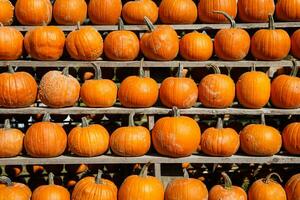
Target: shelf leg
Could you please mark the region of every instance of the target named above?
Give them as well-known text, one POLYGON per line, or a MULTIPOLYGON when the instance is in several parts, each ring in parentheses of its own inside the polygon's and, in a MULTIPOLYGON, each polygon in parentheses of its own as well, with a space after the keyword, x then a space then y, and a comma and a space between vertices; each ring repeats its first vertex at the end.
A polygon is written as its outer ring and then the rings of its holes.
POLYGON ((155 177, 159 179, 161 179, 161 164, 157 163, 155 164, 154 165, 155 169, 154 167, 155 173, 155 177))

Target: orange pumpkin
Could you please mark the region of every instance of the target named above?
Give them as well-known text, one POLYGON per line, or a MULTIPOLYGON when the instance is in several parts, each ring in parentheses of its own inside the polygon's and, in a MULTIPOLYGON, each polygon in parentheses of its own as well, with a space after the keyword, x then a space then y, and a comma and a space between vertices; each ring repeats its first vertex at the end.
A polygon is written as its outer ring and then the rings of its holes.
POLYGON ((180 54, 185 60, 198 61, 204 61, 209 60, 213 53, 213 44, 212 40, 209 35, 208 35, 204 33, 200 33, 196 31, 194 31, 183 36, 179 43, 180 47, 180 54))
POLYGON ((54 157, 60 156, 65 150, 67 145, 67 135, 62 126, 56 123, 50 122, 50 116, 47 112, 43 117, 43 122, 37 122, 30 126, 25 135, 24 140, 24 146, 27 154, 33 157, 39 157, 43 158, 54 157))
POLYGON ((0 24, 7 25, 11 25, 13 21, 14 13, 14 7, 10 1, 11 0, 0 0, 1 13, 0 14, 0 24))
POLYGON ((133 1, 129 1, 124 4, 122 11, 122 16, 126 23, 131 24, 144 24, 144 19, 145 15, 152 23, 155 23, 157 21, 158 17, 158 8, 156 4, 151 0, 135 0, 133 1))
POLYGON ((154 147, 157 152, 163 155, 171 157, 182 157, 189 156, 197 150, 199 143, 200 145, 201 133, 200 128, 196 121, 189 117, 181 116, 177 108, 175 106, 173 109, 173 117, 164 117, 158 120, 155 124, 151 134, 154 147))
POLYGON ((12 182, 9 178, 4 176, 0 176, 0 200, 29 200, 32 194, 28 186, 24 185, 26 184, 12 182))
POLYGON ((279 21, 300 21, 300 9, 299 11, 300 1, 298 0, 278 0, 276 6, 276 15, 279 21))
POLYGON ((86 0, 56 0, 53 6, 53 16, 57 24, 66 25, 75 25, 79 22, 81 24, 83 23, 87 16, 87 5, 85 1, 86 0))
POLYGON ((295 122, 290 124, 285 127, 282 134, 283 144, 284 147, 287 152, 294 155, 299 155, 300 153, 300 124, 299 122, 295 122))
POLYGON ((104 25, 114 25, 118 23, 118 20, 121 15, 122 8, 122 4, 121 0, 90 0, 89 4, 88 5, 88 13, 89 17, 93 24, 104 25))
POLYGON ((45 74, 40 81, 39 94, 38 94, 41 101, 46 105, 50 107, 58 108, 72 106, 76 103, 79 97, 80 93, 80 85, 78 81, 73 76, 69 75, 69 68, 67 67, 65 68, 64 68, 63 72, 57 71, 50 71, 45 74))
POLYGON ((81 127, 76 127, 72 129, 68 136, 68 147, 71 152, 79 156, 89 157, 96 156, 100 155, 106 152, 109 147, 109 134, 106 129, 102 126, 98 124, 89 125, 89 123, 86 117, 82 117, 82 123, 81 127), (90 139, 93 138, 92 140, 90 139))
POLYGON ((291 54, 295 57, 299 59, 300 57, 300 29, 298 29, 298 30, 294 32, 291 38, 291 54))
POLYGON ((141 50, 145 57, 146 57, 151 60, 163 61, 167 61, 172 60, 176 57, 179 51, 179 41, 178 36, 176 32, 172 27, 167 25, 163 25, 155 27, 147 17, 145 17, 145 21, 150 31, 144 34, 143 35, 140 42, 141 48, 141 50))
POLYGON ((214 46, 215 52, 218 57, 223 60, 231 60, 236 61, 244 59, 247 55, 249 51, 251 42, 249 34, 244 29, 236 28, 236 24, 234 20, 226 13, 222 11, 216 11, 213 13, 221 14, 225 16, 231 24, 231 28, 229 29, 222 29, 218 31, 214 39, 214 46))
POLYGON ((256 32, 253 36, 251 40, 251 52, 254 57, 259 60, 264 60, 271 61, 280 60, 286 57, 290 51, 291 43, 290 37, 286 31, 282 29, 275 29, 273 16, 269 14, 269 29, 261 29, 256 32))
POLYGON ((285 190, 287 197, 288 200, 296 200, 300 198, 300 175, 299 173, 295 175, 290 178, 287 182, 285 186, 285 190))
POLYGON ((21 32, 14 28, 8 27, 4 27, 0 22, 0 60, 15 60, 19 59, 22 54, 23 50, 23 36, 21 33, 21 32))
POLYGON ((13 68, 10 65, 8 68, 8 72, 2 73, 0 75, 0 107, 14 108, 27 107, 31 105, 35 102, 37 94, 38 87, 36 82, 35 80, 29 73, 25 72, 14 72, 13 68))
POLYGON ((89 169, 88 165, 84 164, 79 164, 73 165, 75 164, 71 165, 73 164, 69 165, 65 165, 65 167, 66 171, 70 174, 81 174, 88 171, 89 169))
POLYGON ((149 150, 151 145, 151 138, 149 130, 142 126, 135 126, 134 122, 134 118, 135 112, 131 112, 129 118, 129 123, 127 127, 122 127, 115 130, 112 134, 110 140, 110 145, 112 150, 116 155, 130 157, 130 156, 134 157, 141 156, 145 155, 149 150))
POLYGON ((275 5, 274 0, 238 0, 238 13, 239 19, 243 22, 248 22, 257 23, 264 22, 268 22, 268 16, 269 14, 273 15, 275 10, 275 5))
POLYGON ((16 4, 15 5, 15 14, 17 19, 20 24, 25 25, 29 25, 36 26, 46 24, 46 25, 50 23, 52 18, 52 5, 50 1, 51 0, 17 0, 16 4))
POLYGON ((148 164, 144 165, 139 176, 137 175, 132 175, 126 178, 122 184, 119 190, 118 195, 118 199, 121 200, 137 200, 135 199, 144 200, 164 200, 164 190, 163 185, 160 180, 155 177, 149 176, 147 176, 148 168, 150 164, 149 162, 148 164))

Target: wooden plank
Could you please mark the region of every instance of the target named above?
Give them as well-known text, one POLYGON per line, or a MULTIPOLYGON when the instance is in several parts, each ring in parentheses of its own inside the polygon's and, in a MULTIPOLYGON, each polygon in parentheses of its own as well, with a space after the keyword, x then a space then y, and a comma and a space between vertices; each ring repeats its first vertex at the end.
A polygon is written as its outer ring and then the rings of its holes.
POLYGON ((154 164, 155 176, 156 178, 161 179, 161 164, 160 163, 156 163, 154 164))

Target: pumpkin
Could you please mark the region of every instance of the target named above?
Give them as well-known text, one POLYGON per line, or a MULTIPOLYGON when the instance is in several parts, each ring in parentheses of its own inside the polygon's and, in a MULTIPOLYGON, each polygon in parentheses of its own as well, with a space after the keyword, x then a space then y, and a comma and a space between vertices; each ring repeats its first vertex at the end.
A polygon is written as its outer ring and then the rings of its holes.
MULTIPOLYGON (((15 177, 19 177, 22 174, 23 170, 23 166, 21 165, 9 165, 5 166, 5 173, 9 176, 15 177)), ((23 143, 23 139, 22 137, 22 141, 23 143)), ((24 134, 23 135, 24 137, 24 134)))
POLYGON ((50 107, 59 108, 63 107, 72 106, 76 103, 79 97, 80 93, 80 85, 78 81, 73 76, 69 75, 68 71, 69 69, 67 66, 62 72, 58 71, 50 71, 43 76, 40 82, 39 93, 39 97, 42 102, 46 105, 50 107))
POLYGON ((266 73, 258 71, 255 71, 255 67, 253 67, 251 71, 252 72, 247 72, 241 75, 238 80, 236 86, 236 92, 239 103, 243 106, 247 108, 251 108, 256 109, 264 107, 268 102, 270 97, 271 89, 271 82, 269 78, 266 74, 266 73))
POLYGON ((163 185, 159 179, 155 177, 149 176, 147 174, 150 163, 144 165, 139 175, 132 175, 126 178, 122 184, 119 190, 118 195, 118 199, 121 200, 154 200, 152 199, 159 200, 164 200, 164 189, 163 185))
POLYGON ((244 127, 240 133, 240 143, 242 151, 248 155, 259 156, 272 156, 279 152, 281 148, 282 144, 282 140, 280 132, 276 129, 272 127, 265 124, 265 120, 264 115, 262 115, 261 124, 251 124, 244 127))
POLYGON ((55 185, 54 182, 54 175, 53 173, 49 173, 48 181, 48 185, 43 185, 36 188, 32 194, 32 200, 54 200, 52 199, 61 200, 70 200, 70 194, 67 189, 59 185, 55 185))
POLYGON ((156 102, 158 98, 159 89, 158 86, 157 82, 153 79, 149 77, 145 77, 144 71, 143 68, 143 61, 142 59, 139 72, 139 76, 130 76, 123 80, 120 85, 118 93, 118 96, 119 100, 124 107, 138 108, 144 108, 153 106, 156 102))
POLYGON ((14 72, 13 68, 10 65, 8 68, 8 72, 2 73, 0 75, 0 106, 3 107, 12 108, 27 107, 31 105, 35 102, 36 99, 38 86, 35 80, 29 73, 25 72, 14 72))
POLYGON ((52 18, 52 5, 50 1, 51 0, 17 0, 16 4, 15 5, 15 14, 17 19, 20 24, 25 25, 35 26, 42 25, 46 25, 50 23, 52 18))
POLYGON ((201 133, 200 128, 196 121, 189 117, 184 116, 180 116, 179 110, 175 107, 173 109, 173 117, 164 117, 158 120, 155 124, 151 134, 154 147, 157 152, 163 155, 171 157, 182 157, 189 156, 197 150, 199 143, 200 145, 201 133))
POLYGON ((231 24, 231 28, 227 29, 222 29, 218 31, 214 39, 214 47, 216 55, 221 59, 224 60, 236 61, 244 59, 247 55, 249 51, 251 42, 249 34, 244 29, 236 28, 236 24, 234 20, 226 13, 222 11, 216 11, 213 13, 221 14, 225 16, 231 24))
POLYGON ((300 1, 298 0, 278 0, 276 6, 276 15, 278 20, 283 21, 300 21, 300 10, 298 9, 300 5, 300 1))
POLYGON ((245 191, 240 187, 236 186, 233 186, 229 176, 224 172, 221 173, 221 174, 224 180, 224 185, 217 185, 213 186, 209 192, 209 200, 221 200, 219 199, 226 200, 247 200, 247 195, 245 191))
POLYGON ((248 192, 248 200, 287 200, 286 195, 284 190, 280 184, 270 178, 274 175, 276 175, 281 179, 278 174, 274 173, 270 173, 266 178, 255 181, 251 186, 248 192))
POLYGON ((197 7, 193 0, 162 0, 159 7, 159 17, 162 22, 166 24, 194 24, 197 19, 197 7))
POLYGON ((285 74, 278 76, 272 81, 271 90, 271 101, 274 106, 280 108, 290 109, 299 108, 300 106, 300 79, 297 75, 298 69, 297 62, 293 60, 293 69, 290 75, 285 75, 285 74))
POLYGON ((144 24, 144 17, 146 16, 152 23, 156 23, 156 22, 158 18, 158 8, 156 4, 151 0, 135 0, 133 1, 129 1, 124 4, 122 11, 122 16, 126 23, 131 24, 144 24))
POLYGON ((169 183, 168 184, 165 193, 165 200, 207 200, 208 198, 208 191, 205 184, 200 180, 199 179, 189 178, 189 175, 187 169, 183 169, 184 173, 184 177, 175 179, 169 183))
POLYGON ((57 24, 66 25, 75 25, 79 22, 81 24, 83 23, 87 16, 87 5, 85 1, 86 0, 56 0, 53 6, 53 16, 57 24))
POLYGON ((179 48, 180 54, 185 60, 196 61, 207 61, 212 56, 213 52, 213 44, 212 40, 209 35, 208 35, 204 33, 200 33, 196 31, 194 31, 183 36, 181 40, 180 39, 179 48))
POLYGON ((124 30, 124 24, 121 18, 120 17, 119 22, 118 30, 110 32, 106 37, 104 41, 104 52, 106 57, 111 60, 122 61, 128 61, 135 60, 139 53, 140 49, 139 40, 137 36, 134 32, 130 31, 124 30))
POLYGON ((29 165, 27 166, 26 167, 26 171, 32 176, 42 175, 43 174, 45 170, 44 166, 40 165, 29 165))
POLYGON ((21 131, 17 129, 11 128, 10 121, 11 120, 7 119, 5 121, 4 127, 0 129, 0 158, 5 158, 18 156, 21 152, 23 148, 23 141, 24 135, 21 131))
POLYGON ((67 137, 66 133, 60 124, 50 122, 50 116, 47 112, 44 117, 42 122, 37 122, 30 126, 25 135, 24 140, 24 146, 27 154, 33 157, 47 158, 52 157, 56 157, 60 155, 65 151, 67 143, 67 137))
POLYGON ((146 57, 151 60, 162 61, 169 61, 175 59, 179 51, 179 41, 178 36, 175 30, 170 26, 166 25, 162 25, 155 27, 147 17, 145 17, 145 21, 150 31, 144 34, 143 35, 140 41, 141 50, 145 57, 146 57))
POLYGON ((98 124, 89 125, 88 121, 86 117, 82 117, 82 123, 81 127, 76 127, 71 130, 68 136, 68 147, 71 152, 79 156, 89 157, 96 156, 100 155, 106 152, 109 147, 109 134, 106 129, 102 126, 98 124))
POLYGON ((295 155, 300 155, 300 124, 299 122, 295 122, 286 126, 283 131, 282 136, 283 141, 283 145, 286 151, 288 151, 288 153, 295 155))
POLYGON ((75 164, 77 165, 72 164, 70 165, 65 165, 65 167, 66 171, 70 174, 81 174, 88 171, 89 170, 88 165, 84 164, 75 164))
POLYGON ((151 145, 151 138, 149 130, 142 126, 135 126, 134 122, 134 118, 135 112, 131 112, 129 118, 129 122, 127 127, 121 127, 117 129, 113 132, 111 136, 110 141, 111 150, 117 155, 127 157, 133 156, 132 157, 142 156, 146 154, 149 150, 151 145))
POLYGON ((240 145, 240 140, 239 135, 234 129, 230 128, 223 128, 223 122, 221 118, 218 118, 218 120, 216 128, 212 127, 205 130, 202 135, 201 138, 201 149, 204 153, 209 155, 212 156, 224 156, 226 157, 234 155, 238 150, 240 145))
POLYGON ((117 91, 118 89, 116 85, 112 80, 108 79, 102 79, 102 75, 101 68, 95 65, 95 79, 91 80, 86 80, 82 86, 81 85, 80 96, 85 105, 89 107, 110 107, 114 105, 116 101, 117 95, 117 91))
POLYGON ((299 194, 300 187, 299 189, 300 183, 299 185, 300 181, 299 183, 300 178, 300 174, 299 173, 295 175, 290 178, 285 185, 285 190, 287 197, 288 200, 296 200, 300 198, 300 192, 299 194))
POLYGON ((223 16, 213 12, 215 11, 221 11, 225 12, 229 15, 234 19, 236 17, 237 13, 237 1, 235 0, 200 0, 200 1, 198 5, 198 15, 201 22, 206 23, 224 23, 228 20, 223 16))
POLYGON ((9 178, 4 176, 0 176, 0 200, 29 200, 31 196, 31 192, 28 186, 24 185, 26 184, 12 182, 9 178))
POLYGON ((238 13, 239 19, 243 22, 248 22, 257 23, 264 22, 268 22, 268 15, 273 15, 275 10, 275 7, 274 0, 238 0, 238 13))
POLYGON ((212 65, 213 70, 214 68, 215 74, 210 74, 204 77, 201 81, 198 88, 198 92, 199 100, 205 107, 216 108, 225 108, 231 106, 235 97, 235 84, 231 77, 223 74, 222 75, 220 69, 216 66, 212 65))
POLYGON ((0 0, 1 13, 0 14, 0 24, 7 25, 11 25, 13 21, 14 13, 14 7, 10 1, 8 0, 0 0))
POLYGON ((121 15, 122 8, 122 4, 121 0, 90 0, 89 4, 88 5, 88 13, 89 17, 93 24, 104 25, 114 25, 118 23, 118 20, 121 15))
POLYGON ((298 30, 294 32, 291 38, 291 54, 295 57, 299 59, 300 57, 300 29, 298 29, 298 30))
POLYGON ((286 31, 282 29, 275 29, 274 20, 272 15, 269 15, 269 29, 261 29, 256 32, 253 36, 251 40, 251 52, 254 57, 259 60, 264 60, 271 61, 280 60, 286 57, 290 51, 291 43, 290 37, 286 31))
POLYGON ((94 28, 90 26, 85 27, 81 28, 79 24, 77 26, 77 30, 75 30, 68 34, 67 38, 66 39, 66 48, 69 54, 73 59, 78 60, 96 60, 102 55, 103 51, 103 40, 99 32, 94 28))
POLYGON ((19 59, 22 54, 23 50, 23 36, 21 33, 21 32, 14 28, 10 27, 4 27, 0 22, 0 60, 15 60, 19 59))

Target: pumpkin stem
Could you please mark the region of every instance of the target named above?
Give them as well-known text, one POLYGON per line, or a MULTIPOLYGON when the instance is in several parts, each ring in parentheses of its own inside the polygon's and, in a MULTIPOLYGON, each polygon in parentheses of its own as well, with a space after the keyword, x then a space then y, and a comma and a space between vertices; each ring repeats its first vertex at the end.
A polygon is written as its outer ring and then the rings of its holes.
POLYGON ((0 176, 0 182, 6 184, 8 186, 13 186, 13 183, 10 178, 9 178, 5 176, 0 176))
POLYGON ((149 19, 149 18, 145 16, 144 18, 144 22, 145 22, 149 30, 152 32, 156 29, 155 28, 153 24, 149 19))
POLYGON ((47 26, 47 24, 44 20, 42 23, 42 26, 47 26))
POLYGON ((189 178, 189 174, 187 168, 183 168, 184 178, 189 178))
POLYGON ((88 127, 89 126, 89 122, 87 118, 85 117, 80 118, 82 119, 82 127, 88 127))
POLYGON ((274 177, 274 175, 277 176, 277 178, 278 178, 280 182, 284 182, 283 181, 278 173, 270 173, 264 180, 263 178, 263 182, 267 184, 269 183, 273 175, 274 177))
POLYGON ((139 77, 143 78, 144 76, 145 78, 145 73, 143 69, 144 61, 144 57, 143 57, 140 62, 139 75, 139 77))
POLYGON ((54 185, 54 175, 51 171, 48 176, 48 184, 50 185, 54 185))
POLYGON ((253 65, 251 67, 251 71, 256 71, 256 64, 254 62, 253 65))
POLYGON ((10 129, 11 128, 10 119, 5 119, 4 125, 4 129, 10 129))
POLYGON ((80 30, 80 27, 81 25, 79 20, 76 25, 77 30, 80 30))
POLYGON ((274 19, 272 14, 269 14, 268 19, 269 17, 269 29, 271 30, 275 30, 275 28, 274 19))
POLYGON ((265 116, 264 114, 261 114, 261 124, 266 125, 265 116))
POLYGON ((223 120, 219 117, 218 119, 216 128, 218 129, 222 129, 223 127, 223 120))
POLYGON ((11 73, 15 73, 14 68, 10 65, 8 65, 8 72, 11 73))
POLYGON ((231 77, 231 75, 232 67, 226 67, 228 74, 229 77, 231 77))
POLYGON ((128 123, 130 127, 134 127, 135 125, 134 118, 135 112, 133 111, 131 112, 130 113, 129 118, 129 122, 128 123))
POLYGON ((183 66, 181 62, 179 62, 179 68, 177 73, 177 77, 183 77, 183 66))
POLYGON ((118 30, 124 30, 124 23, 121 17, 119 17, 118 30))
POLYGON ((220 68, 217 66, 213 64, 209 64, 211 65, 207 65, 213 69, 215 74, 221 74, 220 68))
POLYGON ((175 117, 179 117, 180 116, 180 112, 178 108, 175 106, 172 107, 173 116, 175 117))
POLYGON ((147 177, 148 172, 148 168, 151 164, 151 162, 148 162, 148 163, 144 165, 139 175, 141 177, 147 177))
POLYGON ((100 66, 99 66, 95 63, 90 63, 92 64, 95 71, 95 74, 94 79, 97 80, 101 80, 102 78, 102 71, 100 66))
POLYGON ((43 120, 41 121, 45 122, 49 122, 51 118, 49 113, 45 113, 43 117, 43 120))
POLYGON ((297 61, 294 59, 292 59, 293 64, 293 68, 291 72, 291 76, 295 76, 293 77, 297 76, 298 70, 297 61))
POLYGON ((224 172, 221 173, 221 174, 224 180, 224 185, 225 189, 231 189, 232 187, 232 182, 229 176, 224 172))
POLYGON ((236 28, 236 23, 234 19, 227 13, 223 11, 213 11, 213 13, 220 14, 221 14, 230 22, 231 26, 231 28, 236 28))
POLYGON ((65 67, 62 72, 63 75, 68 76, 69 74, 69 67, 65 67))
POLYGON ((4 27, 3 23, 0 22, 0 27, 4 27))
POLYGON ((99 169, 96 177, 96 184, 103 184, 102 177, 103 173, 102 170, 99 169))

